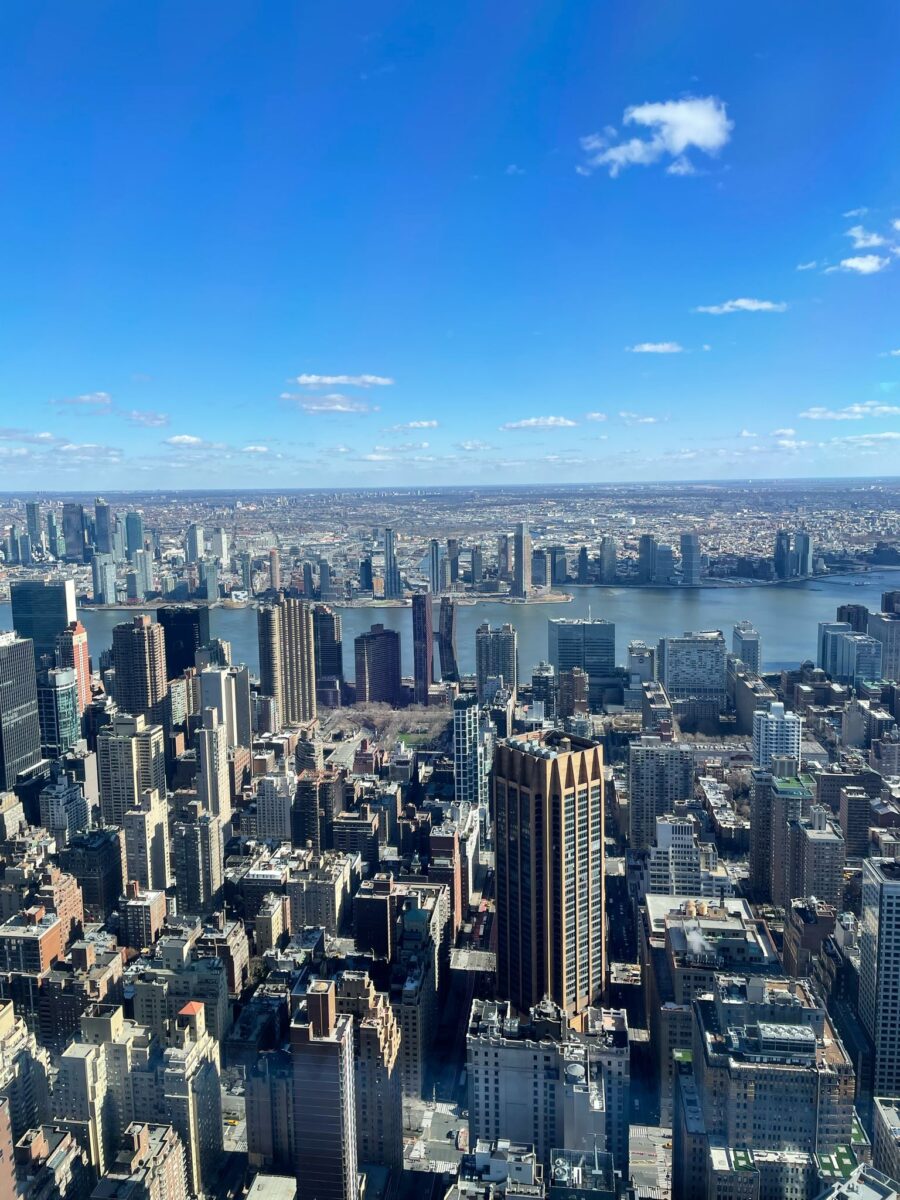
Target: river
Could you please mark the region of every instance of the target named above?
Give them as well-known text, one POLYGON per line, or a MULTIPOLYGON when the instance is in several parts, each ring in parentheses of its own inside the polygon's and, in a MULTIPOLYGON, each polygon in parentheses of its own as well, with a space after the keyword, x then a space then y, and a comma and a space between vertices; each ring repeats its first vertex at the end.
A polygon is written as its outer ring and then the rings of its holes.
MULTIPOLYGON (((628 641, 639 638, 653 645, 660 636, 679 634, 687 630, 723 629, 730 650, 732 624, 744 619, 752 621, 761 634, 764 669, 773 670, 815 657, 818 621, 834 619, 840 603, 861 603, 878 610, 881 592, 900 586, 900 572, 874 571, 866 575, 832 577, 778 586, 724 587, 691 589, 594 587, 573 589, 572 603, 520 604, 490 602, 459 606, 457 643, 461 670, 474 672, 474 631, 479 624, 512 622, 518 630, 520 671, 528 679, 532 665, 547 657, 547 619, 591 615, 615 622, 617 661, 624 661, 628 641)), ((345 673, 352 679, 354 671, 353 639, 377 621, 401 633, 403 673, 412 674, 412 617, 410 608, 342 608, 345 673)), ((254 672, 259 670, 255 608, 213 608, 210 615, 212 635, 231 642, 234 662, 246 662, 254 672)), ((112 627, 130 616, 126 611, 80 609, 94 659, 111 644, 112 627)), ((10 605, 0 603, 0 629, 12 628, 10 605)))

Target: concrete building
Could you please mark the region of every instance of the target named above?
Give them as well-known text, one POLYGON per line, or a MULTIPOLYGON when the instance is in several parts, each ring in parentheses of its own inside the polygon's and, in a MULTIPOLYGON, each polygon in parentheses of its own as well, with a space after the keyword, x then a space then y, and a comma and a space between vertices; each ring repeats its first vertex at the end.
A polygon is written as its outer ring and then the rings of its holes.
POLYGON ((753 766, 757 768, 768 769, 774 756, 787 756, 799 762, 802 738, 802 718, 796 713, 786 711, 784 705, 778 702, 769 703, 768 710, 757 710, 753 715, 753 740, 752 744, 753 766))
POLYGON ((174 823, 172 833, 172 857, 175 869, 176 893, 179 911, 194 914, 211 913, 220 903, 223 881, 223 834, 221 818, 203 809, 198 801, 188 804, 174 823))
POLYGON ((197 732, 199 770, 196 781, 198 799, 202 807, 220 820, 224 831, 230 827, 232 811, 231 796, 231 783, 228 752, 228 736, 227 725, 221 721, 217 708, 204 708, 202 715, 202 726, 197 732))
POLYGON ((761 655, 761 641, 759 633, 751 622, 744 620, 734 625, 732 637, 732 652, 738 659, 744 663, 749 672, 759 675, 762 666, 761 655))
POLYGON ((518 687, 518 633, 510 623, 493 629, 486 621, 477 628, 475 638, 476 678, 476 689, 479 703, 483 704, 489 702, 501 684, 510 690, 514 698, 518 687))
POLYGON ((161 798, 166 796, 165 737, 162 725, 150 723, 142 713, 132 715, 120 712, 114 715, 111 722, 101 729, 97 739, 97 745, 101 816, 107 824, 123 826, 126 811, 140 804, 144 792, 156 791, 161 798))
POLYGON ((873 1106, 873 1166, 887 1176, 895 1180, 900 1179, 900 1098, 876 1095, 873 1106))
POLYGON ((39 718, 33 642, 10 632, 0 632, 0 688, 4 699, 0 710, 0 789, 12 791, 20 774, 36 766, 41 758, 41 732, 39 718))
POLYGON ((182 1008, 175 1019, 174 1042, 164 1051, 163 1098, 166 1114, 184 1146, 189 1193, 200 1198, 212 1198, 218 1195, 218 1177, 223 1155, 223 1131, 218 1042, 206 1028, 204 1004, 190 1000, 182 1008))
POLYGON ((589 740, 549 733, 541 737, 515 738, 496 746, 494 761, 494 797, 498 942, 498 989, 522 1012, 548 996, 573 1017, 597 1001, 606 982, 603 765, 601 748, 589 740))
POLYGON ((125 841, 126 870, 128 881, 135 881, 141 889, 164 892, 174 883, 170 865, 169 826, 169 815, 165 795, 156 789, 143 791, 135 804, 125 811, 123 825, 125 841))
POLYGON ((91 1200, 170 1200, 189 1200, 190 1194, 188 1187, 184 1148, 180 1138, 171 1125, 151 1124, 136 1121, 129 1124, 123 1132, 115 1158, 110 1162, 108 1171, 91 1194, 91 1200))
POLYGON ((867 631, 868 635, 882 643, 882 672, 884 679, 900 681, 900 611, 869 613, 867 631))
POLYGON ((397 708, 401 702, 401 659, 399 634, 381 624, 374 624, 368 632, 360 634, 354 641, 356 699, 358 703, 385 703, 397 708))
POLYGON ((564 671, 580 668, 588 677, 590 707, 597 709, 602 705, 604 690, 615 671, 615 623, 597 618, 592 619, 576 618, 549 618, 548 623, 548 659, 560 678, 564 671))
POLYGON ((283 725, 306 724, 316 719, 315 641, 311 606, 298 600, 279 595, 276 600, 261 607, 258 612, 258 627, 261 689, 263 694, 274 697, 278 707, 279 720, 283 725))
POLYGON ((23 1018, 15 1013, 13 1001, 0 1002, 0 1096, 3 1102, 12 1140, 17 1142, 28 1129, 41 1124, 50 1118, 50 1089, 51 1063, 49 1053, 41 1046, 23 1018))
POLYGON ((658 647, 658 677, 671 700, 692 700, 707 701, 721 712, 726 706, 726 647, 723 634, 717 630, 694 633, 687 632, 681 637, 661 638, 658 647))
POLYGON ((525 599, 531 591, 532 549, 532 543, 527 521, 522 521, 517 524, 514 535, 514 551, 513 580, 511 593, 514 597, 525 599))
POLYGON ((135 616, 132 621, 116 625, 113 630, 113 657, 115 668, 115 699, 121 713, 144 717, 149 725, 164 723, 166 699, 168 693, 165 658, 164 629, 147 615, 135 616))
POLYGON ((630 742, 628 754, 629 842, 632 849, 640 850, 649 848, 655 836, 657 817, 674 812, 676 802, 689 798, 693 793, 694 754, 689 745, 664 741, 654 735, 642 735, 640 739, 630 742))
POLYGON ((693 820, 667 815, 657 818, 655 840, 649 851, 644 865, 641 895, 650 894, 687 895, 711 898, 732 895, 734 890, 731 880, 719 860, 714 842, 699 843, 693 820))
POLYGON ((13 628, 20 638, 31 640, 33 644, 34 664, 39 666, 42 658, 55 655, 58 637, 77 619, 74 579, 39 579, 35 580, 13 580, 10 585, 10 596, 13 628))
POLYGON ((859 1016, 874 1046, 874 1096, 891 1096, 900 1094, 900 861, 882 858, 868 858, 862 864, 862 910, 859 939, 859 1016))
POLYGON ((433 682, 433 648, 434 636, 431 593, 415 593, 412 600, 414 678, 414 702, 419 705, 428 705, 429 689, 433 682))

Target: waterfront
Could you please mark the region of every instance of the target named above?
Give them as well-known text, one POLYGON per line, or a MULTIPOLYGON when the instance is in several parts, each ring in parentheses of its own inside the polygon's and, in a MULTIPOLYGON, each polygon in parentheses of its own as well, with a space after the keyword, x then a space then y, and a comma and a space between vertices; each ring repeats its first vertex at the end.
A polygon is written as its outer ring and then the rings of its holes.
MULTIPOLYGON (((458 656, 463 672, 474 671, 474 632, 481 622, 514 624, 519 634, 519 662, 524 677, 530 676, 531 666, 547 656, 547 617, 595 616, 615 622, 617 659, 623 662, 628 642, 640 638, 653 645, 660 636, 679 634, 687 630, 722 628, 730 648, 731 626, 742 618, 752 621, 761 632, 764 668, 772 670, 816 656, 816 623, 833 619, 840 603, 861 603, 878 610, 881 592, 900 586, 900 573, 876 570, 867 575, 834 576, 779 587, 675 589, 597 587, 573 589, 573 602, 564 606, 551 602, 544 604, 483 603, 458 606, 458 656)), ((412 627, 411 608, 342 608, 345 673, 350 680, 354 675, 353 638, 376 622, 401 632, 403 672, 412 674, 412 627)), ((234 662, 246 662, 254 672, 259 670, 255 608, 216 607, 210 613, 212 635, 231 642, 234 662)), ((128 611, 84 609, 79 614, 87 630, 95 666, 102 651, 110 646, 113 626, 129 617, 128 611)), ((10 606, 0 604, 0 629, 12 628, 10 606)))

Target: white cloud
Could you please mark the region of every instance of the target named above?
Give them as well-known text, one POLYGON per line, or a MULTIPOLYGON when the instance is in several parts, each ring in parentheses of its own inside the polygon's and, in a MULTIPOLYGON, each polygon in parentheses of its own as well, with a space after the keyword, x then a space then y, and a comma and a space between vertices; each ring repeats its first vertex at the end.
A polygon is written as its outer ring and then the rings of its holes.
POLYGON ((759 436, 757 433, 750 431, 745 428, 740 431, 739 437, 745 439, 753 439, 759 436))
POLYGON ((831 439, 822 445, 824 449, 829 449, 871 452, 889 449, 896 443, 900 441, 900 432, 894 431, 852 435, 831 439))
POLYGON ((249 454, 265 454, 269 453, 269 446, 253 444, 251 445, 244 446, 242 452, 249 454))
POLYGON ((35 432, 12 427, 1 427, 0 432, 0 441, 13 441, 39 445, 52 445, 64 440, 47 431, 35 432))
POLYGON ((97 391, 89 393, 68 397, 55 402, 62 405, 92 407, 100 409, 108 409, 112 403, 112 398, 110 394, 102 391, 97 391))
POLYGON ((817 260, 811 260, 797 265, 796 270, 799 271, 807 271, 815 269, 818 265, 817 260))
POLYGON ((607 414, 603 412, 593 411, 585 414, 585 419, 592 422, 603 422, 607 420, 607 414))
POLYGON ((456 444, 456 448, 469 453, 492 450, 493 448, 490 444, 476 439, 469 439, 456 444))
POLYGON ((884 356, 893 357, 900 357, 900 348, 884 352, 884 356))
POLYGON ((845 218, 850 219, 865 216, 868 212, 868 207, 859 207, 845 211, 842 215, 845 218))
POLYGON ((900 416, 900 406, 883 404, 877 401, 867 401, 860 403, 855 403, 838 410, 829 409, 824 406, 813 406, 798 415, 802 418, 813 420, 823 420, 836 421, 859 420, 867 418, 891 416, 900 416))
POLYGON ((193 435, 179 434, 165 439, 165 444, 173 446, 186 447, 195 447, 205 445, 204 439, 193 435))
POLYGON ((795 436, 796 432, 793 428, 783 428, 779 429, 773 430, 771 436, 785 438, 791 438, 795 436))
POLYGON ((505 431, 535 429, 568 428, 577 426, 577 422, 561 416, 539 416, 537 417, 525 418, 520 420, 503 424, 500 429, 505 431))
POLYGON ((169 422, 169 418, 168 414, 159 412, 135 410, 131 410, 123 414, 127 420, 136 425, 149 428, 166 426, 169 422))
POLYGON ((725 104, 718 97, 708 96, 637 105, 625 109, 623 123, 627 126, 640 126, 649 131, 650 136, 645 139, 636 137, 613 144, 618 132, 612 128, 583 137, 579 143, 586 156, 578 169, 580 174, 588 174, 604 166, 613 178, 630 165, 649 165, 669 158, 668 173, 675 175, 688 175, 694 173, 694 167, 685 152, 695 149, 709 156, 715 156, 729 141, 734 124, 727 117, 725 104))
POLYGON ((504 173, 508 176, 521 176, 526 174, 525 170, 514 163, 510 163, 506 168, 504 173))
POLYGON ((785 302, 775 302, 767 300, 761 300, 750 298, 739 298, 714 305, 698 306, 694 311, 700 313, 715 315, 720 315, 738 312, 784 312, 788 307, 785 302))
POLYGON ((297 403, 302 410, 311 414, 329 413, 334 414, 363 414, 380 411, 380 407, 361 400, 336 393, 328 394, 321 396, 306 396, 289 393, 281 393, 281 399, 297 403))
POLYGON ((900 232, 900 219, 893 219, 891 222, 891 226, 894 231, 900 232))
POLYGON ((796 452, 802 449, 806 449, 812 446, 812 443, 808 441, 798 440, 787 438, 783 438, 776 441, 776 447, 782 450, 790 452, 796 452))
POLYGON ((832 267, 827 269, 827 274, 838 270, 842 270, 863 275, 868 275, 880 272, 888 266, 891 260, 887 257, 871 254, 854 256, 841 260, 839 267, 832 267))
POLYGON ((627 347, 626 350, 632 353, 659 354, 674 354, 683 352, 683 347, 677 342, 646 342, 627 347))
POLYGON ((424 420, 414 420, 389 427, 384 432, 399 432, 411 430, 438 428, 438 420, 426 419, 424 420))
POLYGON ((364 388, 394 385, 395 379, 372 374, 350 375, 334 375, 302 374, 288 381, 297 385, 310 388, 340 386, 350 386, 364 388))
POLYGON ((659 422, 659 418, 655 416, 643 415, 630 411, 620 411, 618 414, 620 419, 629 425, 638 424, 655 424, 659 422))
POLYGON ((854 249, 867 249, 879 247, 886 244, 886 239, 879 234, 866 230, 862 225, 855 225, 846 231, 846 236, 852 239, 854 249))

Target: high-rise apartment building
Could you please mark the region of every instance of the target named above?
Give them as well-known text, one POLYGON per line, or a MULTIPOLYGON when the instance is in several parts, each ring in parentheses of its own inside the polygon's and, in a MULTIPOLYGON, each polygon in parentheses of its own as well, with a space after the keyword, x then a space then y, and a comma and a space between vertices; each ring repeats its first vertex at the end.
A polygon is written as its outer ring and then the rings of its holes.
POLYGON ((223 842, 222 823, 219 817, 203 809, 198 801, 189 803, 174 824, 172 838, 172 856, 175 870, 176 892, 179 912, 198 915, 211 913, 221 901, 223 882, 223 842))
POLYGON ((164 1111, 184 1146, 190 1195, 211 1199, 218 1195, 218 1179, 223 1153, 223 1130, 219 1051, 218 1041, 206 1027, 204 1004, 190 1000, 179 1012, 174 1023, 174 1042, 164 1051, 163 1094, 164 1111))
POLYGON ((693 752, 690 746, 661 740, 658 736, 644 735, 638 740, 632 741, 629 747, 629 844, 634 850, 648 849, 654 842, 657 817, 673 812, 677 801, 688 799, 693 793, 693 752))
POLYGON ((114 522, 111 506, 103 499, 99 497, 95 501, 95 514, 94 523, 95 545, 96 551, 102 554, 113 554, 113 546, 114 522))
POLYGON ((684 586, 698 587, 701 580, 701 549, 699 535, 695 533, 681 533, 680 540, 681 570, 681 581, 684 586))
POLYGON ((527 521, 522 521, 517 524, 514 536, 514 567, 512 595, 518 598, 528 598, 531 588, 532 552, 532 542, 527 521))
POLYGON ((113 630, 113 656, 115 668, 115 698, 120 711, 134 715, 143 715, 150 723, 161 724, 165 721, 165 704, 168 691, 167 687, 163 628, 146 615, 135 616, 132 621, 116 625, 113 630))
POLYGON ((228 756, 228 726, 220 720, 216 708, 205 708, 202 714, 202 726, 197 732, 199 767, 197 778, 197 795, 202 807, 222 821, 223 830, 229 826, 231 819, 231 786, 228 756))
POLYGON ((195 654, 200 647, 208 644, 210 640, 209 609, 203 606, 191 605, 162 605, 157 610, 157 620, 164 632, 166 675, 168 680, 178 678, 187 670, 195 667, 195 654))
POLYGON ((144 536, 143 515, 137 511, 128 511, 125 517, 125 546, 126 558, 128 562, 134 562, 136 553, 144 549, 144 536))
POLYGON ((62 517, 62 522, 65 558, 70 562, 77 563, 84 563, 87 544, 87 530, 83 505, 73 502, 67 502, 63 504, 62 517))
POLYGON ((36 677, 39 720, 41 732, 41 753, 45 758, 54 759, 59 758, 74 746, 81 736, 81 724, 78 700, 77 676, 74 669, 61 667, 39 670, 36 677))
POLYGON ((549 618, 548 623, 548 659, 560 677, 562 673, 576 667, 584 671, 589 678, 589 701, 592 708, 602 705, 604 684, 615 671, 615 623, 597 618, 549 618))
POLYGON ((91 562, 93 598, 96 604, 114 604, 117 598, 116 583, 116 565, 112 555, 95 553, 91 562))
POLYGON ((369 631, 359 635, 354 641, 355 659, 355 682, 357 703, 386 703, 396 707, 401 703, 401 678, 400 637, 398 633, 380 624, 374 624, 369 631))
POLYGON ((836 616, 837 623, 848 623, 854 632, 866 634, 867 629, 869 610, 865 605, 853 603, 838 605, 836 616))
POLYGON ((781 580, 790 578, 792 570, 791 536, 787 530, 777 530, 774 547, 774 569, 776 578, 781 580))
POLYGON ((437 594, 441 589, 441 548, 438 539, 431 538, 429 545, 428 570, 429 570, 429 588, 432 594, 437 594))
POLYGON ((211 666, 203 668, 200 673, 200 710, 215 709, 220 724, 226 727, 228 749, 238 746, 250 746, 252 737, 251 704, 249 669, 245 665, 235 666, 211 666))
POLYGON ((165 792, 154 789, 143 791, 135 805, 125 810, 123 821, 127 877, 128 881, 136 883, 143 892, 164 893, 173 881, 169 864, 170 856, 167 800, 165 792))
POLYGON ((479 730, 479 708, 477 699, 472 693, 456 697, 453 703, 454 800, 477 806, 481 799, 481 742, 479 730))
POLYGON ((57 639, 56 660, 58 667, 74 669, 76 675, 78 712, 80 717, 91 701, 91 679, 90 658, 87 633, 80 621, 75 620, 62 631, 57 639))
POLYGON ((142 714, 117 713, 99 732, 97 740, 98 767, 101 814, 105 823, 114 826, 123 826, 126 811, 139 804, 144 793, 155 790, 162 797, 166 796, 165 739, 162 726, 149 723, 142 714))
POLYGON ((874 1047, 873 1094, 877 1096, 900 1096, 900 861, 883 858, 870 858, 863 861, 862 892, 862 915, 860 924, 859 1015, 874 1047))
POLYGON ((744 620, 734 625, 732 636, 732 653, 743 662, 751 673, 758 675, 761 668, 761 642, 759 633, 750 621, 744 620))
POLYGON ((279 595, 275 601, 260 608, 258 614, 261 689, 263 694, 272 696, 278 705, 279 719, 282 724, 307 724, 317 717, 315 662, 315 645, 312 606, 302 601, 279 595))
POLYGON ((754 767, 768 769, 774 756, 787 756, 799 762, 802 736, 802 718, 796 713, 786 711, 783 703, 771 702, 767 710, 759 709, 753 715, 752 753, 754 767))
POLYGON ((434 637, 431 593, 415 593, 412 600, 414 678, 414 702, 419 705, 428 705, 429 689, 433 681, 433 645, 434 637))
POLYGON ((13 626, 19 637, 32 639, 35 662, 39 667, 42 657, 55 655, 59 636, 77 619, 74 580, 15 580, 10 583, 10 593, 13 626))
POLYGON ((354 1084, 356 1111, 357 1158, 360 1163, 387 1166, 398 1176, 403 1168, 403 1121, 400 1061, 400 1028, 387 995, 377 992, 368 974, 363 971, 345 971, 336 979, 336 1009, 338 1015, 350 1015, 353 1021, 354 1063, 354 1084))
POLYGON ((330 679, 342 682, 344 677, 342 639, 342 617, 328 605, 319 603, 313 609, 314 640, 315 650, 315 671, 317 680, 330 679))
POLYGON ((105 1200, 120 1200, 140 1196, 142 1200, 189 1200, 185 1153, 180 1137, 172 1126, 167 1124, 150 1124, 134 1121, 124 1130, 115 1155, 100 1186, 100 1196, 105 1200))
POLYGON ((690 699, 708 701, 722 711, 726 703, 726 645, 722 632, 717 630, 692 633, 687 631, 682 637, 668 637, 660 639, 658 647, 658 677, 671 700, 690 699))
POLYGON ((895 610, 869 614, 867 634, 882 643, 882 674, 885 679, 895 681, 900 680, 900 611, 895 610))
POLYGON ((456 647, 456 605, 450 597, 442 597, 440 602, 438 636, 438 647, 440 659, 441 677, 443 682, 456 682, 459 678, 459 672, 456 647))
POLYGON ((12 790, 19 774, 35 766, 41 759, 41 731, 39 718, 33 642, 12 632, 0 632, 0 752, 0 789, 12 790))
POLYGON ((494 629, 486 621, 477 628, 475 638, 477 695, 480 703, 487 703, 497 689, 499 681, 515 695, 518 684, 518 637, 516 629, 509 623, 494 629))
POLYGON ((205 555, 205 539, 203 527, 195 522, 188 526, 185 543, 185 555, 187 563, 199 563, 205 555))
POLYGON ((402 597, 402 584, 396 556, 393 528, 384 528, 384 599, 396 599, 402 597))
POLYGON ((548 996, 573 1017, 596 1002, 604 985, 605 958, 604 806, 602 749, 588 740, 553 733, 537 737, 511 739, 496 746, 494 760, 494 800, 498 942, 498 991, 523 1012, 548 996))
POLYGON ((308 987, 305 1008, 298 1011, 291 1025, 290 1037, 293 1064, 294 1165, 298 1183, 299 1200, 357 1200, 359 1189, 357 1150, 353 1016, 337 1011, 335 982, 331 980, 315 980, 308 987))

